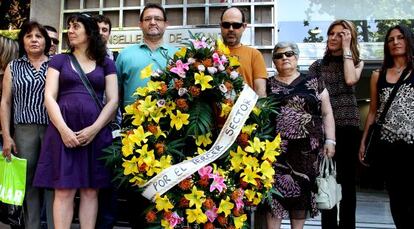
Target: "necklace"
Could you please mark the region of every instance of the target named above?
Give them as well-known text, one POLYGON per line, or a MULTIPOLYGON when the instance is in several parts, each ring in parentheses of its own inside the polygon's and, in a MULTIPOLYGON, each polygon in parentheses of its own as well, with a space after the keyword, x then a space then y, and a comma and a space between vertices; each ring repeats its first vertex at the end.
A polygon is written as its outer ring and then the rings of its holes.
POLYGON ((396 74, 400 74, 405 66, 401 66, 399 67, 395 67, 396 69, 394 70, 398 73, 396 74))

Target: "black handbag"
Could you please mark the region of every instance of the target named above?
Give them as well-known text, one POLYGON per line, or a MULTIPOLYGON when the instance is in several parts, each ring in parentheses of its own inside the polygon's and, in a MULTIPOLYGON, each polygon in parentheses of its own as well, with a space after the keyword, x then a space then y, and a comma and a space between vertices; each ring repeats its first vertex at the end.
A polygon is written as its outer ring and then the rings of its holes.
MULTIPOLYGON (((97 106, 98 106, 102 111, 103 107, 102 101, 100 101, 90 82, 86 76, 75 56, 73 54, 69 54, 71 61, 76 69, 77 72, 84 85, 90 94, 93 98, 97 106)), ((112 136, 114 139, 118 137, 121 137, 121 126, 114 120, 108 125, 111 127, 112 131, 112 136)))
MULTIPOLYGON (((395 97, 398 90, 406 76, 411 69, 410 67, 405 68, 396 84, 394 86, 389 97, 384 106, 384 108, 376 122, 372 123, 369 127, 367 135, 365 142, 365 153, 363 158, 363 162, 370 165, 377 163, 381 160, 381 139, 380 141, 382 125, 385 119, 385 117, 391 105, 391 104, 395 97)), ((382 73, 385 75, 385 72, 382 73)))

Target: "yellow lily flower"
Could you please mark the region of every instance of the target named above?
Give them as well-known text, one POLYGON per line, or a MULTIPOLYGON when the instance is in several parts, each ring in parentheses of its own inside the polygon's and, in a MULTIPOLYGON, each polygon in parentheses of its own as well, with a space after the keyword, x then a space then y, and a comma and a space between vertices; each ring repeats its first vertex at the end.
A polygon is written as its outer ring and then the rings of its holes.
POLYGON ((262 176, 262 182, 264 187, 268 190, 271 188, 272 188, 274 181, 273 176, 272 178, 266 177, 263 178, 262 176))
POLYGON ((133 140, 132 142, 129 137, 123 137, 122 140, 122 153, 124 157, 128 157, 128 156, 133 154, 134 144, 133 140))
POLYGON ((176 103, 172 101, 168 101, 165 106, 166 111, 165 112, 165 113, 170 114, 175 110, 176 110, 176 103))
POLYGON ((205 149, 198 147, 197 148, 197 154, 200 155, 205 153, 207 151, 205 149))
POLYGON ((133 142, 139 146, 141 146, 141 142, 146 143, 148 141, 147 137, 151 135, 152 135, 152 133, 148 131, 144 131, 143 126, 139 126, 139 127, 133 130, 133 134, 131 134, 128 136, 129 140, 133 142))
POLYGON ((246 197, 248 201, 252 202, 255 196, 256 196, 256 192, 254 190, 248 189, 246 190, 245 190, 244 194, 246 197))
POLYGON ((230 151, 230 155, 231 157, 230 161, 234 170, 234 171, 238 173, 243 167, 244 169, 243 157, 247 155, 247 153, 243 151, 243 150, 239 145, 237 148, 237 153, 233 151, 230 151))
POLYGON ((174 206, 171 203, 166 195, 163 196, 165 197, 160 197, 160 196, 158 193, 155 198, 156 208, 159 211, 163 210, 167 212, 171 210, 174 206))
POLYGON ((160 160, 160 167, 162 170, 167 168, 171 166, 172 162, 172 158, 171 155, 166 155, 165 157, 165 155, 161 157, 160 160))
POLYGON ((230 202, 230 199, 228 195, 225 200, 222 199, 220 203, 219 207, 217 211, 217 213, 224 213, 226 217, 230 214, 232 209, 233 209, 234 205, 234 204, 230 202))
POLYGON ((199 146, 203 145, 205 147, 212 143, 211 136, 212 135, 211 132, 208 133, 204 135, 201 135, 196 138, 196 145, 199 146))
POLYGON ((260 203, 262 199, 262 194, 258 192, 257 194, 256 192, 257 196, 257 197, 254 198, 253 203, 255 205, 261 204, 260 203))
POLYGON ((201 91, 204 91, 205 89, 212 88, 212 87, 213 86, 208 83, 213 80, 213 79, 214 78, 209 75, 205 75, 204 72, 200 72, 202 73, 195 73, 194 77, 196 86, 197 84, 201 85, 201 91))
POLYGON ((182 47, 174 54, 179 58, 184 58, 186 54, 187 50, 187 49, 186 47, 182 47))
POLYGON ((252 111, 256 116, 259 116, 261 112, 261 109, 259 107, 255 106, 252 111))
POLYGON ((132 160, 124 160, 124 163, 123 161, 122 165, 124 168, 124 175, 130 175, 128 174, 138 173, 137 160, 138 159, 134 156, 130 159, 132 160))
POLYGON ((143 96, 141 97, 148 96, 146 95, 150 92, 149 91, 147 87, 138 87, 133 94, 133 96, 140 95, 138 96, 143 96))
POLYGON ((151 160, 147 167, 147 170, 146 175, 150 177, 151 177, 155 174, 157 174, 161 172, 162 171, 161 166, 161 165, 160 161, 159 161, 154 158, 155 159, 151 160))
POLYGON ((170 125, 172 129, 175 126, 176 129, 179 130, 181 129, 183 125, 188 125, 189 123, 188 119, 190 115, 189 114, 181 113, 180 110, 176 110, 177 114, 175 116, 172 112, 170 115, 171 121, 170 125))
POLYGON ((270 163, 266 160, 261 164, 260 168, 260 172, 261 171, 264 177, 271 178, 274 176, 275 172, 275 171, 270 163))
POLYGON ((162 111, 165 109, 161 108, 155 108, 153 112, 150 113, 150 119, 149 117, 150 122, 152 120, 156 123, 158 124, 161 118, 164 118, 166 116, 164 112, 162 111))
POLYGON ((237 229, 239 229, 243 227, 245 221, 247 221, 247 216, 248 215, 244 214, 238 217, 234 217, 234 224, 237 229))
POLYGON ((147 166, 148 165, 152 164, 155 159, 154 150, 152 150, 148 151, 148 146, 146 143, 143 147, 136 149, 136 152, 140 154, 138 165, 141 166, 144 162, 147 166))
POLYGON ((145 120, 145 116, 142 112, 138 111, 137 113, 133 115, 133 119, 132 124, 135 126, 141 126, 142 124, 145 120))
POLYGON ((216 43, 217 45, 217 50, 222 54, 226 55, 230 55, 230 51, 229 49, 224 43, 221 39, 217 39, 216 43))
POLYGON ((156 104, 157 101, 155 100, 152 101, 152 96, 148 96, 144 98, 146 99, 144 100, 139 100, 140 104, 138 105, 138 109, 146 116, 147 116, 154 111, 155 108, 157 107, 156 104))
POLYGON ((166 219, 161 219, 161 226, 166 229, 172 229, 174 228, 170 225, 169 221, 165 220, 166 219))
POLYGON ((232 109, 232 105, 229 103, 221 103, 221 110, 220 117, 227 117, 231 111, 232 109))
POLYGON ((128 115, 132 115, 136 113, 137 112, 138 112, 137 106, 137 102, 133 102, 135 103, 125 106, 124 110, 125 108, 125 113, 128 115))
POLYGON ((152 81, 150 80, 147 84, 148 92, 149 92, 157 91, 163 87, 160 86, 164 83, 160 81, 152 81))
POLYGON ((198 191, 196 186, 193 186, 192 191, 190 194, 185 194, 184 196, 188 201, 189 199, 189 207, 191 207, 194 205, 196 205, 196 208, 201 208, 202 204, 205 200, 205 196, 204 191, 198 191))
POLYGON ((151 63, 141 70, 140 74, 140 78, 143 79, 150 77, 152 73, 152 66, 153 64, 151 63))
POLYGON ((249 156, 245 155, 247 156, 243 156, 243 162, 246 166, 247 167, 251 167, 249 168, 255 169, 259 167, 259 163, 258 159, 254 156, 249 156))
POLYGON ((265 142, 261 142, 259 138, 255 137, 254 137, 253 141, 248 141, 249 143, 249 147, 248 145, 245 149, 246 152, 255 153, 260 153, 262 149, 263 151, 265 148, 265 142))
POLYGON ((189 223, 191 223, 195 222, 199 224, 206 223, 208 219, 207 218, 207 217, 202 211, 200 208, 195 208, 197 209, 186 209, 187 219, 189 223))
POLYGON ((166 134, 161 130, 160 126, 157 126, 157 130, 156 133, 152 134, 156 137, 157 140, 160 136, 164 136, 162 137, 166 138, 166 134))
POLYGON ((232 67, 236 67, 240 66, 239 58, 236 56, 229 56, 229 65, 232 67))
POLYGON ((260 178, 256 171, 252 170, 251 167, 246 167, 242 173, 241 172, 240 177, 244 177, 243 178, 242 180, 248 183, 255 185, 257 185, 256 178, 260 178))
POLYGON ((242 133, 245 133, 249 135, 249 136, 251 135, 253 131, 257 129, 257 124, 252 124, 250 125, 246 125, 242 127, 242 133))
POLYGON ((146 179, 145 181, 141 176, 137 175, 136 175, 128 181, 133 184, 131 185, 134 186, 141 186, 145 184, 146 183, 146 179))
POLYGON ((264 153, 262 157, 262 160, 270 160, 268 161, 273 162, 276 160, 276 156, 280 155, 280 148, 281 138, 279 133, 271 143, 270 141, 266 140, 265 143, 265 149, 264 153))

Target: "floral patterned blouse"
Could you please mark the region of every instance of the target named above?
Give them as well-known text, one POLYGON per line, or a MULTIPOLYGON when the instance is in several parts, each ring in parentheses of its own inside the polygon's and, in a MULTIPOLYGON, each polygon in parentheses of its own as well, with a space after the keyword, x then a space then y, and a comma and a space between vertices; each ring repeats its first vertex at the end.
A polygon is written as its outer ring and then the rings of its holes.
POLYGON ((279 81, 274 77, 269 79, 267 87, 268 91, 268 96, 274 96, 279 103, 279 113, 276 119, 276 132, 281 134, 282 140, 282 153, 278 158, 276 165, 276 171, 274 187, 283 197, 275 197, 270 207, 273 215, 283 218, 289 217, 293 219, 304 219, 308 216, 315 217, 318 212, 315 202, 315 194, 317 191, 315 179, 319 172, 318 159, 321 155, 323 145, 324 135, 321 108, 321 93, 325 88, 323 83, 315 77, 310 77, 302 74, 288 85, 279 81))
MULTIPOLYGON (((381 133, 381 138, 386 141, 391 143, 399 141, 402 141, 408 144, 414 144, 414 95, 414 71, 412 71, 410 76, 404 80, 397 93, 386 115, 381 133)), ((378 80, 379 104, 376 118, 378 119, 391 92, 395 84, 388 83, 386 80, 386 76, 382 71, 378 80)))

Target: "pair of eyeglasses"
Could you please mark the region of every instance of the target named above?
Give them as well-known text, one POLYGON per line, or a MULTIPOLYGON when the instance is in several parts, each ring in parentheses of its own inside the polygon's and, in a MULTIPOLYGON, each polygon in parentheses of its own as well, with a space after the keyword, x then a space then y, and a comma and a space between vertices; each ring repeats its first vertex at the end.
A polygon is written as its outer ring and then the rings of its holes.
POLYGON ((55 45, 58 45, 59 44, 59 40, 55 38, 50 38, 52 43, 55 45))
POLYGON ((243 23, 237 22, 232 23, 228 22, 222 22, 221 24, 221 28, 222 27, 226 29, 229 29, 231 27, 234 29, 240 29, 243 25, 243 23))
POLYGON ((146 17, 142 20, 145 22, 152 22, 150 21, 155 20, 155 22, 161 22, 165 21, 165 19, 161 17, 156 16, 154 17, 146 17))
POLYGON ((279 53, 274 53, 273 55, 273 59, 279 59, 283 58, 283 54, 284 55, 287 57, 291 57, 295 55, 295 52, 293 51, 285 51, 287 52, 279 53))

